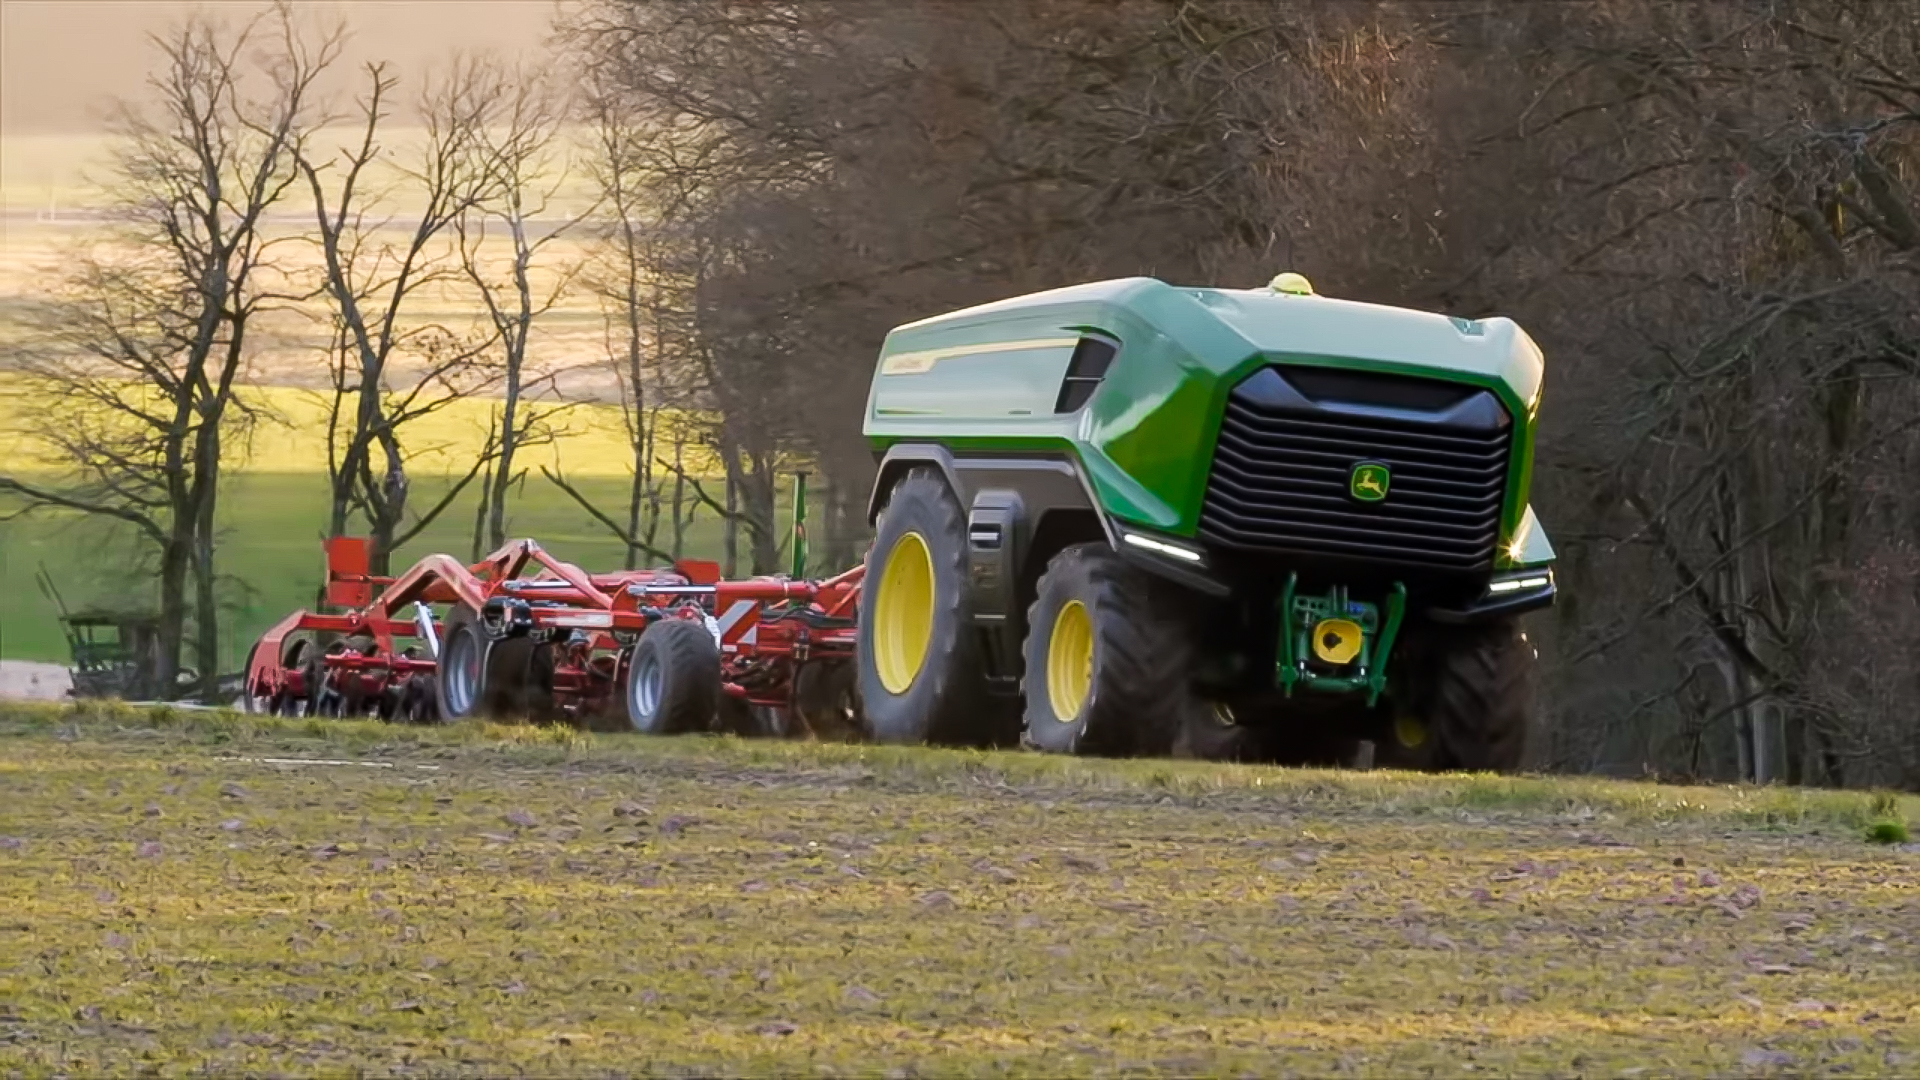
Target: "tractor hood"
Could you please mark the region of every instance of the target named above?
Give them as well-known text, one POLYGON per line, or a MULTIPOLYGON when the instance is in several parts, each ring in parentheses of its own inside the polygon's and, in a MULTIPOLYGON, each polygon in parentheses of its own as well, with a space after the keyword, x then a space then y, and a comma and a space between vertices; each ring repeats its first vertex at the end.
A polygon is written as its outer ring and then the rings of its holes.
POLYGON ((1264 289, 1178 287, 1147 276, 1098 281, 1015 297, 897 326, 886 338, 870 390, 865 429, 877 455, 897 443, 937 442, 952 452, 993 455, 1065 452, 1073 458, 1109 519, 1182 539, 1196 536, 1218 436, 1231 393, 1268 367, 1317 368, 1442 380, 1479 387, 1494 394, 1512 421, 1510 467, 1500 515, 1500 562, 1531 561, 1539 544, 1525 549, 1533 438, 1543 382, 1543 353, 1521 328, 1505 317, 1473 320, 1396 307, 1317 296, 1300 276, 1285 273, 1264 289), (1111 361, 1081 371, 1079 344, 1097 338, 1118 351, 1111 361), (1078 396, 1069 392, 1073 382, 1098 384, 1078 396))
POLYGON ((1503 317, 1472 320, 1389 306, 1308 295, 1292 295, 1264 290, 1178 289, 1244 340, 1246 352, 1337 357, 1353 363, 1387 365, 1409 375, 1425 370, 1441 377, 1467 375, 1501 382, 1530 410, 1538 400, 1544 365, 1542 353, 1532 339, 1511 320, 1503 317))

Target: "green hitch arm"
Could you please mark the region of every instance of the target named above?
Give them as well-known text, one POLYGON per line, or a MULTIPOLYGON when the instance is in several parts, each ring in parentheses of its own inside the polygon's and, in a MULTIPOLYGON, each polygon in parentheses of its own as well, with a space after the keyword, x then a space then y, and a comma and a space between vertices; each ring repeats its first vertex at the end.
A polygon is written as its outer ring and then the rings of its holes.
POLYGON ((1291 697, 1294 687, 1300 676, 1295 649, 1295 632, 1293 606, 1297 577, 1297 573, 1290 573, 1285 586, 1281 602, 1282 622, 1279 637, 1279 655, 1278 674, 1284 696, 1291 697))
POLYGON ((808 556, 805 526, 806 506, 805 497, 807 472, 796 472, 795 504, 792 541, 793 557, 792 578, 803 579, 806 575, 808 556))
POLYGON ((1367 705, 1373 707, 1386 685, 1388 660, 1404 615, 1406 594, 1406 589, 1403 583, 1397 581, 1387 599, 1385 623, 1374 643, 1369 657, 1367 685, 1368 692, 1367 705))

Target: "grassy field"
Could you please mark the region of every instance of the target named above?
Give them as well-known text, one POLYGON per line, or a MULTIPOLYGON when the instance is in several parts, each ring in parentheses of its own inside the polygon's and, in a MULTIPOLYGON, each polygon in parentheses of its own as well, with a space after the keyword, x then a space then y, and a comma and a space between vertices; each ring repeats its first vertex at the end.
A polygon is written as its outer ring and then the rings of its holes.
POLYGON ((1458 1075, 1470 1071, 1571 1075, 1820 1073, 1910 1075, 1920 1067, 1920 906, 1915 849, 1866 845, 1863 823, 1920 806, 1854 794, 1290 771, 1187 763, 1098 763, 1018 755, 560 734, 528 729, 408 729, 18 707, 0 714, 6 810, 0 818, 0 1060, 27 1074, 174 1071, 862 1074, 1458 1075))

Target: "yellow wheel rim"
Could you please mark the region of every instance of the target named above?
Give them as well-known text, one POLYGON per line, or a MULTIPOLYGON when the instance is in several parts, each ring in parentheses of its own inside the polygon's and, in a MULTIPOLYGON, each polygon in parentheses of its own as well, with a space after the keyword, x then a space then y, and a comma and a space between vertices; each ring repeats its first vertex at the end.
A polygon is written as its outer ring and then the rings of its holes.
POLYGON ((1057 720, 1065 724, 1077 720, 1090 694, 1092 679, 1093 651, 1093 631, 1090 614, 1080 601, 1069 601, 1059 610, 1049 637, 1046 680, 1050 703, 1057 720))
POLYGON ((1425 743, 1428 737, 1426 726, 1419 720, 1410 716, 1402 715, 1395 718, 1393 732, 1396 742, 1402 747, 1408 749, 1417 749, 1425 743))
POLYGON ((893 694, 905 694, 923 668, 931 637, 936 600, 932 559, 925 538, 915 531, 900 536, 886 558, 873 610, 872 643, 876 672, 884 689, 893 694))

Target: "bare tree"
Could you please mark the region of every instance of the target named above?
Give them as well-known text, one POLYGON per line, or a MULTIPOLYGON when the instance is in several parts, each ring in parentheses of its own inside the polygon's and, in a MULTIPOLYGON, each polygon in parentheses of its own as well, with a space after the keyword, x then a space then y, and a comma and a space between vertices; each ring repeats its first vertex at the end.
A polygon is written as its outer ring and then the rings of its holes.
POLYGON ((562 212, 555 205, 571 178, 567 154, 559 139, 565 104, 548 76, 523 68, 501 68, 493 80, 502 91, 478 129, 472 150, 483 156, 496 181, 488 195, 455 221, 464 272, 480 298, 492 325, 499 355, 501 401, 493 421, 497 450, 489 466, 476 520, 485 520, 489 546, 505 543, 508 488, 525 475, 515 467, 519 449, 552 440, 551 419, 564 405, 541 408, 527 398, 543 385, 551 390, 560 371, 551 364, 530 367, 529 344, 536 320, 549 313, 568 291, 579 268, 575 261, 555 259, 549 246, 566 238, 594 212, 592 206, 562 212), (490 242, 504 241, 508 249, 504 271, 489 254, 490 242))
POLYGON ((480 362, 499 338, 497 326, 452 327, 412 317, 422 300, 462 277, 451 232, 459 221, 501 190, 500 172, 485 151, 484 128, 506 88, 499 66, 476 58, 461 58, 421 95, 425 144, 408 154, 382 144, 396 80, 380 63, 366 68, 366 91, 358 101, 360 138, 329 156, 303 151, 297 161, 310 193, 333 327, 330 361, 333 378, 329 426, 330 530, 344 535, 354 514, 364 517, 373 543, 373 564, 383 572, 393 552, 431 523, 500 452, 498 430, 466 470, 431 507, 415 511, 410 502, 409 452, 403 433, 410 423, 492 386, 499 375, 480 362), (392 204, 397 198, 418 207, 404 220, 392 204), (383 187, 382 170, 398 170, 399 183, 383 187))
POLYGON ((149 693, 174 694, 192 599, 193 642, 203 691, 211 694, 220 667, 215 527, 222 467, 252 416, 234 392, 250 361, 248 332, 261 313, 291 298, 265 220, 297 180, 294 164, 310 137, 313 81, 339 54, 339 31, 310 42, 296 30, 290 8, 284 6, 239 28, 206 16, 193 16, 153 42, 161 60, 144 104, 122 103, 114 117, 115 152, 107 178, 117 219, 109 242, 74 252, 41 319, 41 340, 22 365, 32 382, 34 432, 68 482, 57 486, 0 476, 0 488, 21 497, 24 510, 61 509, 126 523, 155 556, 158 570, 160 656, 149 693))

